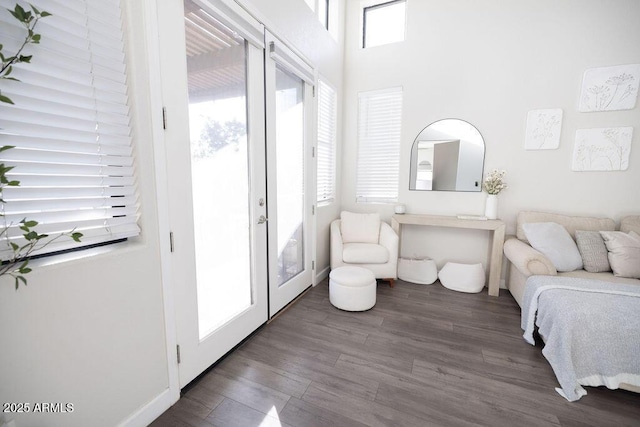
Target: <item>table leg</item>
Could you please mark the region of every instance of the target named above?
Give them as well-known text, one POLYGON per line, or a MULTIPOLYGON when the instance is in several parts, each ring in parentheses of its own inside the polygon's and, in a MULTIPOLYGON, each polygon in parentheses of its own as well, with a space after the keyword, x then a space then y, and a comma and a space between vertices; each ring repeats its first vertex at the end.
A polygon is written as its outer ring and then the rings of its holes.
POLYGON ((488 294, 491 296, 499 296, 499 292, 500 278, 502 269, 503 249, 505 234, 505 225, 501 225, 500 227, 496 228, 493 232, 490 254, 488 294))

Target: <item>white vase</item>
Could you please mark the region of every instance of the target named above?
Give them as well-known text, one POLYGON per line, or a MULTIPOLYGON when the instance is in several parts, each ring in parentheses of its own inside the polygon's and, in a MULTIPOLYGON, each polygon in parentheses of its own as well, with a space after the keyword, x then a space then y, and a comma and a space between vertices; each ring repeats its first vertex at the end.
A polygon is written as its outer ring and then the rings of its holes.
POLYGON ((485 212, 485 216, 489 219, 497 219, 498 207, 498 196, 496 195, 489 194, 486 199, 485 212))

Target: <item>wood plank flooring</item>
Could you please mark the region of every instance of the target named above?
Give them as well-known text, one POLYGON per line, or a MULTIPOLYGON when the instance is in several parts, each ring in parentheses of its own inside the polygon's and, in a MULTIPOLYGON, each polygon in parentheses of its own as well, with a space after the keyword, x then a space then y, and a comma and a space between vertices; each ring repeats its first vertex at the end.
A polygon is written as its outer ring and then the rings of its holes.
POLYGON ((351 313, 338 310, 329 303, 327 281, 317 286, 220 363, 185 392, 180 400, 153 423, 153 427, 178 426, 192 427, 231 426, 253 427, 324 426, 640 426, 640 394, 603 388, 587 388, 588 395, 571 404, 556 393, 557 382, 551 368, 542 355, 540 343, 534 347, 524 343, 520 326, 520 309, 507 291, 501 290, 501 297, 490 297, 486 294, 462 294, 445 289, 437 282, 432 285, 416 285, 399 281, 393 289, 383 282, 378 284, 377 305, 367 312, 351 313))

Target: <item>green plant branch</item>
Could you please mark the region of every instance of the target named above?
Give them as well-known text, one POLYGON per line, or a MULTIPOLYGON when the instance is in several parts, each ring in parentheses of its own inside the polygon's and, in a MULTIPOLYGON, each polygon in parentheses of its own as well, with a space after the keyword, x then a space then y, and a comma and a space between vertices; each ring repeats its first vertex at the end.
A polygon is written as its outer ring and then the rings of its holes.
MULTIPOLYGON (((40 19, 52 15, 45 11, 40 11, 32 5, 30 5, 31 11, 27 11, 16 3, 14 10, 7 9, 18 21, 24 25, 27 31, 27 35, 15 55, 6 58, 2 52, 3 47, 0 43, 0 59, 2 63, 0 70, 0 79, 20 81, 13 77, 9 77, 12 71, 12 65, 19 63, 29 63, 32 57, 22 55, 24 48, 29 44, 39 44, 41 36, 34 31, 37 24, 40 19)), ((0 93, 0 102, 13 104, 13 101, 0 93)))
MULTIPOLYGON (((61 233, 42 244, 40 244, 42 240, 47 238, 50 235, 37 233, 33 228, 39 224, 35 221, 30 221, 23 219, 20 223, 20 229, 24 232, 23 236, 28 242, 21 246, 9 240, 7 235, 6 240, 7 244, 13 253, 10 259, 4 262, 0 267, 0 277, 4 275, 8 275, 14 278, 16 290, 21 282, 27 286, 27 281, 23 276, 33 270, 27 266, 34 251, 43 249, 62 237, 69 236, 78 243, 83 235, 79 232, 75 232, 75 228, 69 232, 61 233)), ((5 227, 1 234, 5 234, 9 227, 5 227)))

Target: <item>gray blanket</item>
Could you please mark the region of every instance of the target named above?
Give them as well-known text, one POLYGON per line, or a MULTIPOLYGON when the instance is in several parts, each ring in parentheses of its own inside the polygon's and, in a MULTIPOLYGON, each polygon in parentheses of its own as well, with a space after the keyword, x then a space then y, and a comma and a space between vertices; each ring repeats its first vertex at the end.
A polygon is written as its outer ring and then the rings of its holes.
POLYGON ((557 392, 570 401, 575 401, 587 393, 582 386, 606 386, 611 389, 617 389, 622 382, 640 387, 640 286, 585 279, 553 276, 531 276, 527 281, 523 300, 521 324, 525 340, 533 345, 534 321, 545 344, 542 353, 551 365, 561 387, 557 392))

